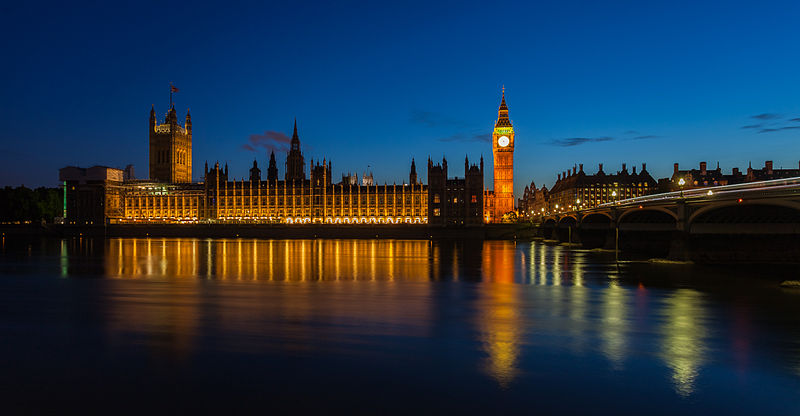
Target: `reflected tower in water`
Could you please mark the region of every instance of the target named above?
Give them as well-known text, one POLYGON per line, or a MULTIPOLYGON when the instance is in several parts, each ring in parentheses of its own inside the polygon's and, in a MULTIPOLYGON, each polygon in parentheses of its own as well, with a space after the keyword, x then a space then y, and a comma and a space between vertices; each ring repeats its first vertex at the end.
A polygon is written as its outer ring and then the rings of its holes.
POLYGON ((482 257, 482 265, 484 285, 479 292, 480 296, 477 302, 477 322, 484 350, 488 356, 484 367, 486 372, 497 381, 502 388, 508 388, 518 373, 518 358, 520 353, 521 321, 519 300, 517 298, 517 287, 514 283, 517 252, 514 248, 515 243, 506 241, 486 241, 483 246, 482 257))

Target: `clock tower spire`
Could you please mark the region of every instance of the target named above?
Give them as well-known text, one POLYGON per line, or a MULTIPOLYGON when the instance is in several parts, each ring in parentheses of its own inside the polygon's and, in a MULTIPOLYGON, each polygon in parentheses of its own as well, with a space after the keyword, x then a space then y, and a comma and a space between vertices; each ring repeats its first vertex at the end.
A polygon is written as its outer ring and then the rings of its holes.
POLYGON ((503 86, 500 106, 498 110, 498 115, 492 135, 493 141, 494 209, 491 215, 491 222, 500 222, 505 214, 514 210, 513 165, 513 157, 515 138, 513 126, 508 113, 508 107, 505 100, 505 90, 503 86))

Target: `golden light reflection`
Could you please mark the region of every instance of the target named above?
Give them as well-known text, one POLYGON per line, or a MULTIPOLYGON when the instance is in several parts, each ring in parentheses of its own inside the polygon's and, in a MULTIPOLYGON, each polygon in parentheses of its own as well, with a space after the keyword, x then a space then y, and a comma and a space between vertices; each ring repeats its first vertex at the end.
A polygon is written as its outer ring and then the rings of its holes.
POLYGON ((628 311, 629 293, 615 281, 611 281, 608 288, 603 291, 600 334, 602 342, 601 350, 610 362, 611 361, 615 369, 621 369, 627 352, 628 311))
POLYGON ((483 246, 482 261, 485 285, 479 292, 481 297, 478 302, 478 325, 484 350, 488 356, 483 368, 503 388, 508 388, 519 372, 518 365, 520 350, 520 319, 519 310, 520 306, 514 281, 514 267, 517 251, 513 249, 513 243, 505 241, 486 241, 483 246))
POLYGON ((681 396, 688 397, 694 392, 695 384, 701 366, 704 362, 707 349, 704 343, 706 329, 703 324, 705 317, 702 295, 694 290, 686 289, 679 289, 666 299, 663 311, 663 318, 665 322, 661 332, 663 337, 662 350, 660 356, 672 372, 672 379, 675 390, 681 396))
POLYGON ((396 276, 403 276, 408 280, 428 281, 431 272, 428 240, 264 240, 246 239, 224 240, 118 238, 106 240, 108 252, 117 254, 105 257, 106 271, 109 276, 121 278, 191 278, 202 277, 220 279, 255 280, 391 280, 396 276), (198 244, 204 244, 205 248, 197 249, 198 244))

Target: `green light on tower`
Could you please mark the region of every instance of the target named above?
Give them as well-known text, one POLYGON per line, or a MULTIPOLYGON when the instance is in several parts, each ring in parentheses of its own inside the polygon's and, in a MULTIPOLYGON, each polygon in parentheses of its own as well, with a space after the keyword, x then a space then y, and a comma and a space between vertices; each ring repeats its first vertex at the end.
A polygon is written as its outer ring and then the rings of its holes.
POLYGON ((67 183, 65 180, 63 183, 64 188, 63 197, 63 218, 66 219, 67 215, 67 206, 66 208, 67 200, 67 195, 66 197, 67 189, 67 183))

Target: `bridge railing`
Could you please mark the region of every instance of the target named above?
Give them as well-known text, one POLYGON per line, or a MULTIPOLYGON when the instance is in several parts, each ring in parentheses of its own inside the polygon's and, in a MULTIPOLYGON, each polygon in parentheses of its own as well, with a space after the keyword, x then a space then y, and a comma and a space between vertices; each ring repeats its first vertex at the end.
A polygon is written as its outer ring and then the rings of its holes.
POLYGON ((598 205, 598 207, 609 207, 625 205, 633 205, 645 203, 672 200, 700 199, 727 195, 734 193, 768 191, 776 191, 784 189, 800 189, 800 177, 789 178, 760 181, 738 184, 713 186, 663 193, 649 195, 615 201, 598 205))

